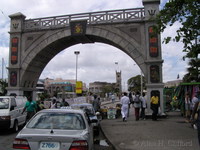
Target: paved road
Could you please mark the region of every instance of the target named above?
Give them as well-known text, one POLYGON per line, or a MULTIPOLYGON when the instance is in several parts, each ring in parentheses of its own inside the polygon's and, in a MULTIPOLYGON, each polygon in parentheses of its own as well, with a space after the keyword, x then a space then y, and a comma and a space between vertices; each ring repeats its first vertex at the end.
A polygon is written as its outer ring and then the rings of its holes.
POLYGON ((101 121, 102 130, 107 138, 114 146, 116 150, 196 150, 200 149, 198 143, 197 135, 197 131, 192 128, 189 123, 184 123, 184 118, 180 116, 180 112, 170 112, 168 118, 164 119, 159 119, 159 121, 153 121, 150 119, 145 120, 135 121, 134 113, 134 109, 132 107, 130 111, 130 116, 127 122, 123 122, 121 118, 117 119, 106 119, 101 121))
MULTIPOLYGON (((0 150, 12 150, 12 145, 13 141, 17 134, 18 133, 13 133, 12 131, 4 130, 0 130, 0 150)), ((102 133, 101 131, 100 134, 100 135, 95 137, 94 148, 94 150, 114 150, 112 146, 108 144, 108 141, 107 143, 106 139, 102 133)))
MULTIPOLYGON (((12 145, 13 141, 17 134, 18 133, 15 133, 10 130, 0 130, 0 150, 12 150, 12 145)), ((113 150, 113 147, 107 143, 109 142, 106 141, 106 139, 102 133, 101 131, 100 134, 100 135, 96 137, 95 138, 94 149, 97 150, 113 150)), ((109 104, 111 102, 108 102, 108 106, 109 104)))
POLYGON ((13 133, 12 131, 2 130, 0 130, 0 150, 12 150, 12 145, 13 141, 17 134, 18 133, 13 133))

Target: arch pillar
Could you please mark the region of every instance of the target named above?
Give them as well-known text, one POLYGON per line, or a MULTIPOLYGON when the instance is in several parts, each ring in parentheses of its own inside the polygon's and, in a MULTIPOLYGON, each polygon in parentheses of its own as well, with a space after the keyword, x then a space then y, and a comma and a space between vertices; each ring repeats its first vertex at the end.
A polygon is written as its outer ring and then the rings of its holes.
POLYGON ((10 51, 9 58, 8 77, 8 89, 7 87, 8 92, 7 95, 12 95, 10 94, 17 95, 24 95, 33 98, 35 98, 36 92, 32 92, 35 90, 34 88, 26 89, 20 85, 21 81, 21 69, 22 71, 21 65, 21 61, 23 50, 22 45, 23 37, 22 37, 24 26, 26 24, 24 24, 26 16, 19 12, 19 13, 14 14, 9 16, 11 20, 10 29, 10 51))
POLYGON ((159 12, 159 8, 160 0, 143 0, 143 2, 145 13, 145 37, 148 44, 146 45, 147 59, 145 63, 146 63, 146 69, 147 73, 145 77, 147 81, 146 88, 147 86, 147 115, 151 115, 152 111, 150 108, 150 100, 152 96, 153 93, 157 93, 159 97, 160 103, 160 115, 165 115, 164 112, 163 90, 164 87, 162 75, 162 62, 163 64, 161 49, 161 38, 159 34, 157 34, 153 31, 153 27, 155 23, 154 19, 159 12))

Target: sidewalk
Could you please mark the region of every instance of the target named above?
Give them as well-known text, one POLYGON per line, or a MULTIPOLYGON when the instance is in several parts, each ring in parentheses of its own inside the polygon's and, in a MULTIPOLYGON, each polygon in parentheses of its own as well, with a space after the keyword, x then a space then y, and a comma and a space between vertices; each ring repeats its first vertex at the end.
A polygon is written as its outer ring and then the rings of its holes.
POLYGON ((172 112, 168 113, 168 117, 164 119, 160 119, 157 121, 153 121, 150 119, 145 120, 135 121, 134 114, 134 108, 130 108, 130 116, 127 122, 123 122, 121 118, 117 119, 113 119, 111 120, 105 119, 101 121, 101 127, 103 132, 110 143, 114 146, 116 150, 196 150, 200 149, 198 144, 197 131, 192 128, 189 123, 184 123, 184 118, 180 116, 180 112, 172 112))

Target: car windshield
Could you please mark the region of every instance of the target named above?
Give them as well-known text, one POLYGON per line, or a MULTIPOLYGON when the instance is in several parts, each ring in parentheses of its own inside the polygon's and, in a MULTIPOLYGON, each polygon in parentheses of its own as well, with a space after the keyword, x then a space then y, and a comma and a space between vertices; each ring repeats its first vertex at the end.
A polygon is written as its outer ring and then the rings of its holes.
POLYGON ((9 99, 7 98, 0 98, 0 109, 8 109, 9 107, 9 99))
POLYGON ((72 107, 72 108, 76 108, 84 110, 88 115, 95 115, 95 112, 92 105, 91 106, 89 105, 75 105, 73 106, 72 107))
POLYGON ((82 130, 86 128, 86 126, 83 118, 81 114, 75 113, 64 113, 50 112, 46 113, 48 112, 43 113, 45 112, 37 114, 29 123, 28 122, 27 128, 47 129, 54 129, 71 130, 82 130))

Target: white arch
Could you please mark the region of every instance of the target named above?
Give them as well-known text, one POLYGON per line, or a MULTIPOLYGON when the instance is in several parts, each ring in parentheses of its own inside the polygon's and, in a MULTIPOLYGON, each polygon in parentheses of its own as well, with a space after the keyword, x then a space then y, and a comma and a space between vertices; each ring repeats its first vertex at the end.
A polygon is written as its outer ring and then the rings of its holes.
MULTIPOLYGON (((20 85, 23 87, 26 81, 27 80, 32 82, 31 79, 35 80, 39 80, 38 79, 44 68, 51 59, 58 53, 64 49, 73 45, 80 43, 82 41, 77 41, 71 36, 70 29, 65 30, 61 29, 63 30, 49 31, 47 32, 34 41, 31 46, 28 47, 25 51, 26 51, 24 55, 25 57, 21 60, 22 64, 21 69, 22 70, 21 74, 20 85), (42 57, 45 53, 46 54, 46 58, 42 58, 42 57), (38 59, 42 59, 41 61, 37 62, 38 59), (65 40, 65 44, 61 42, 65 40), (48 47, 56 48, 52 49, 48 47), (58 46, 61 45, 63 46, 58 46)), ((116 28, 106 28, 95 26, 88 26, 86 32, 87 30, 86 35, 93 42, 100 42, 109 44, 118 48, 124 52, 128 55, 137 63, 144 73, 145 74, 146 73, 145 68, 145 57, 141 52, 145 50, 132 38, 129 35, 125 34, 120 30, 116 28)), ((32 84, 36 85, 36 82, 32 84)))

